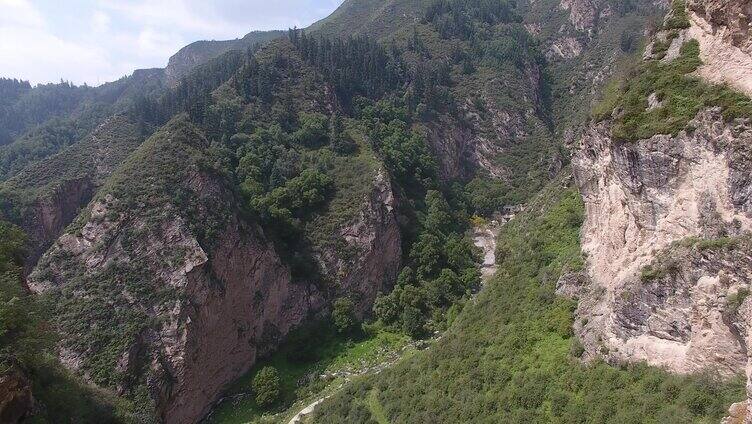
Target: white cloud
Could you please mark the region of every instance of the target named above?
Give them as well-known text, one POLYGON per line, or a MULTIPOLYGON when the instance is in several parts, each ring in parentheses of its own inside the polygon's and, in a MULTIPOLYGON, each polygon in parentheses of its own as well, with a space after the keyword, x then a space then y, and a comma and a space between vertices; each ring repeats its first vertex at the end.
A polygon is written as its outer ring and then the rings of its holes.
POLYGON ((44 27, 45 23, 40 13, 26 0, 0 0, 0 28, 11 26, 34 28, 44 27))
POLYGON ((233 38, 244 35, 249 29, 244 25, 231 24, 219 17, 213 7, 207 7, 206 3, 195 4, 187 0, 165 0, 161 1, 139 0, 100 0, 100 6, 117 13, 121 16, 149 28, 171 28, 176 31, 206 34, 207 38, 215 37, 228 38, 233 38))
POLYGON ((92 16, 92 30, 97 33, 105 33, 110 30, 111 20, 110 16, 106 13, 100 10, 96 10, 92 16))
POLYGON ((109 61, 100 48, 80 45, 60 38, 50 33, 48 24, 37 9, 26 0, 0 0, 0 8, 2 12, 0 20, 0 75, 22 78, 37 82, 53 81, 61 78, 80 83, 85 81, 93 82, 106 75, 110 77, 113 71, 109 61), (56 78, 49 78, 50 70, 55 70, 56 78))
POLYGON ((185 44, 182 40, 181 36, 177 34, 164 32, 150 28, 145 28, 138 35, 136 45, 142 54, 157 57, 167 57, 175 53, 181 47, 185 44))

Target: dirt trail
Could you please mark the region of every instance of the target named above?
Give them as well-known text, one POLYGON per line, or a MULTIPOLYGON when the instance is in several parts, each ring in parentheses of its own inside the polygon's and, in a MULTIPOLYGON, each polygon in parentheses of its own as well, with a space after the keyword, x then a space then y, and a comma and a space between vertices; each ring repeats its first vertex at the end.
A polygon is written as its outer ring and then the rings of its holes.
POLYGON ((474 228, 473 237, 475 246, 481 249, 483 262, 480 265, 482 277, 484 280, 489 278, 494 275, 497 270, 496 257, 495 258, 496 240, 500 226, 499 226, 497 221, 493 221, 486 225, 474 228))

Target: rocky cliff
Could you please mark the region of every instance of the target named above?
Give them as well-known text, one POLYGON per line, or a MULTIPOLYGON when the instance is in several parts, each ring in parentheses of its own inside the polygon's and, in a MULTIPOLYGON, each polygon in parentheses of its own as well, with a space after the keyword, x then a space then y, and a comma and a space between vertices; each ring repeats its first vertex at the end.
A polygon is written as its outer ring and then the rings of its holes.
MULTIPOLYGON (((587 275, 584 290, 572 290, 572 285, 582 284, 583 278, 562 279, 560 289, 580 296, 576 330, 585 348, 584 358, 604 357, 613 362, 647 362, 678 373, 715 372, 727 377, 740 374, 749 368, 749 294, 752 271, 752 251, 749 240, 752 229, 752 129, 748 118, 728 120, 719 107, 705 107, 677 134, 660 134, 638 141, 620 141, 612 137, 613 121, 619 119, 619 109, 610 119, 588 125, 572 159, 575 177, 586 206, 586 217, 582 231, 582 248, 587 257, 587 275)), ((692 25, 672 39, 680 45, 690 38, 712 35, 709 31, 697 36, 699 15, 694 15, 692 25)), ((710 1, 692 3, 693 10, 703 9, 707 16, 716 16, 717 5, 710 1)), ((700 40, 701 59, 713 54, 706 49, 713 45, 700 40)), ((645 107, 659 109, 664 106, 647 98, 645 107)), ((734 39, 719 35, 716 42, 734 39)), ((674 60, 675 55, 667 55, 666 61, 674 60)))
MULTIPOLYGON (((681 372, 697 371, 717 361, 687 359, 700 353, 694 350, 708 351, 707 343, 738 344, 738 340, 730 339, 731 331, 710 333, 702 330, 710 314, 709 310, 692 313, 675 305, 661 310, 649 298, 665 300, 667 295, 681 297, 684 306, 699 305, 721 312, 722 299, 743 285, 748 271, 741 260, 734 272, 715 262, 681 255, 673 267, 689 274, 676 277, 672 284, 682 288, 660 285, 666 292, 662 295, 655 293, 650 267, 660 253, 674 248, 677 243, 695 238, 706 240, 731 240, 752 230, 752 214, 749 150, 752 133, 747 124, 725 124, 717 110, 704 110, 689 124, 694 127, 693 133, 682 132, 675 137, 662 135, 637 142, 616 142, 610 138, 608 122, 592 126, 582 139, 581 149, 574 159, 575 176, 586 204, 586 218, 582 234, 582 247, 588 257, 589 273, 598 289, 594 291, 599 307, 584 302, 580 309, 589 319, 582 331, 591 355, 606 352, 608 357, 621 360, 645 360, 681 372), (698 298, 716 296, 712 306, 698 298), (704 265, 697 268, 687 267, 693 260, 704 265), (694 329, 694 336, 703 339, 702 344, 691 338, 694 329), (681 326, 672 331, 671 325, 681 326)), ((723 368, 738 370, 738 357, 727 355, 723 368)), ((661 270, 654 273, 664 278, 661 270)))
POLYGON ((92 198, 96 191, 113 171, 143 140, 140 128, 124 116, 116 115, 106 120, 100 125, 86 138, 60 153, 31 166, 0 185, 0 195, 7 203, 7 214, 13 216, 31 237, 31 251, 27 264, 32 266, 41 255, 92 198))
POLYGON ((750 34, 750 21, 752 13, 752 4, 745 0, 688 0, 688 8, 710 25, 713 33, 723 39, 723 41, 739 48, 747 53, 752 53, 752 34, 750 34))
POLYGON ((164 74, 169 85, 174 86, 180 81, 180 78, 188 74, 194 68, 231 50, 242 50, 253 47, 256 44, 263 44, 274 39, 281 37, 284 33, 283 31, 254 31, 240 39, 230 40, 207 40, 194 42, 184 47, 170 57, 167 65, 164 70, 164 74))
POLYGON ((752 4, 746 0, 724 1, 695 0, 688 2, 691 26, 681 35, 698 40, 701 46, 701 58, 705 64, 697 71, 705 80, 721 84, 728 84, 752 96, 752 37, 750 33, 750 15, 752 11, 752 4))
MULTIPOLYGON (((151 403, 162 423, 193 423, 202 417, 225 386, 250 368, 259 356, 269 353, 288 332, 303 321, 327 312, 329 294, 313 281, 297 281, 259 226, 249 221, 239 209, 237 199, 220 175, 204 162, 209 144, 198 130, 179 117, 145 143, 111 176, 92 202, 44 256, 27 282, 32 290, 55 301, 54 322, 62 334, 61 355, 64 364, 99 385, 110 387, 144 405, 151 403)), ((382 175, 363 207, 360 220, 341 234, 345 239, 362 248, 343 271, 344 290, 361 298, 361 314, 368 310, 376 292, 393 279, 401 258, 399 234, 393 212, 393 198, 389 181, 382 175)))
POLYGON ((0 376, 0 422, 5 423, 17 423, 30 416, 34 405, 34 399, 31 390, 31 385, 27 378, 17 370, 13 369, 0 376))
POLYGON ((374 300, 379 292, 385 293, 389 291, 397 276, 401 262, 402 250, 402 239, 396 215, 396 200, 388 177, 383 169, 379 169, 373 176, 372 186, 354 219, 337 229, 336 239, 340 242, 338 248, 324 248, 317 251, 316 256, 326 276, 337 283, 335 295, 348 296, 352 297, 358 314, 361 318, 370 314, 374 300))

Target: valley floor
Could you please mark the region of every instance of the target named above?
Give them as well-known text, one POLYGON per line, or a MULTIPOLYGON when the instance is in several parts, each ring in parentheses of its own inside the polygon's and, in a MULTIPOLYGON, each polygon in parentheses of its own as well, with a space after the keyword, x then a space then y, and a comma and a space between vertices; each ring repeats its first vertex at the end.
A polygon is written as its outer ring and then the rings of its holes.
MULTIPOLYGON (((298 424, 309 422, 312 414, 320 404, 338 392, 355 378, 375 375, 419 351, 429 349, 441 336, 440 332, 428 340, 409 340, 404 336, 388 333, 376 333, 357 341, 327 340, 315 350, 333 350, 332 355, 328 355, 308 365, 297 367, 285 357, 288 347, 283 345, 280 351, 267 360, 260 362, 247 376, 236 382, 230 390, 204 422, 210 424, 264 423, 268 422, 298 424), (250 378, 254 371, 268 365, 273 365, 279 370, 288 384, 282 384, 294 397, 299 393, 304 394, 288 407, 271 415, 263 413, 254 402, 250 390, 250 378), (304 379, 310 380, 301 387, 299 383, 304 379)), ((510 214, 497 214, 491 221, 479 221, 473 226, 472 235, 475 246, 479 248, 482 260, 481 269, 484 282, 493 276, 497 269, 495 252, 496 240, 500 230, 514 215, 510 214)), ((479 290, 472 297, 477 297, 479 290)))

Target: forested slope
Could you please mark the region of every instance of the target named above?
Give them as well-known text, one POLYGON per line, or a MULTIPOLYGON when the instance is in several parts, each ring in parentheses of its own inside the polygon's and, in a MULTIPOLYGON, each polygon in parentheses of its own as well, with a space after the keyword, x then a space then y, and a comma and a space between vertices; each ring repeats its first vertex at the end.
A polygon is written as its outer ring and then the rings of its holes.
MULTIPOLYGON (((333 15, 305 30, 256 34, 234 43, 198 43, 180 52, 175 78, 153 69, 98 88, 53 85, 33 88, 22 82, 2 80, 0 161, 2 217, 28 232, 26 254, 13 247, 13 287, 7 297, 49 302, 38 322, 58 339, 39 352, 64 364, 48 381, 90 381, 97 389, 79 383, 82 416, 61 410, 75 422, 198 422, 226 392, 241 401, 236 408, 224 401, 215 417, 258 422, 279 421, 294 403, 332 388, 320 373, 322 365, 388 357, 391 351, 444 332, 437 344, 374 376, 350 383, 316 410, 314 422, 476 422, 712 422, 741 394, 739 382, 675 376, 647 367, 580 363, 582 349, 573 335, 575 302, 555 295, 556 283, 586 270, 579 239, 584 207, 572 184, 569 149, 582 132, 594 104, 605 120, 618 102, 623 126, 645 117, 631 99, 648 102, 642 86, 608 85, 626 91, 617 99, 599 93, 611 76, 642 53, 643 31, 665 13, 661 1, 587 1, 347 0, 333 15), (501 232, 497 252, 500 270, 475 299, 481 280, 469 231, 472 224, 524 204, 524 210, 501 232), (24 282, 19 267, 31 272, 24 282)), ((59 402, 40 391, 42 409, 21 408, 19 414, 51 422, 59 402)), ((43 379, 38 362, 22 362, 13 370, 37 387, 43 379)))

